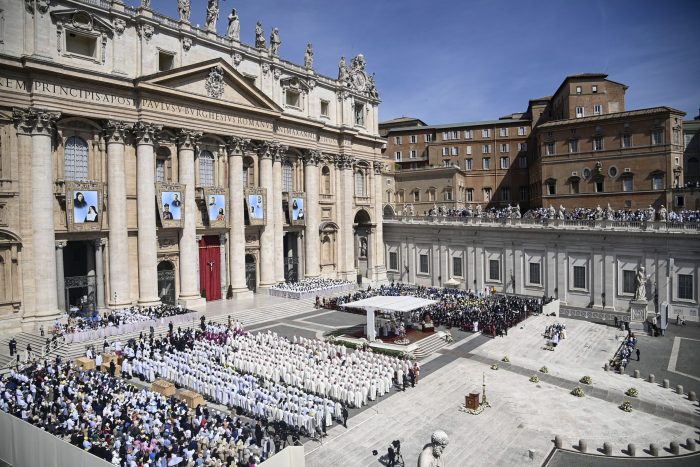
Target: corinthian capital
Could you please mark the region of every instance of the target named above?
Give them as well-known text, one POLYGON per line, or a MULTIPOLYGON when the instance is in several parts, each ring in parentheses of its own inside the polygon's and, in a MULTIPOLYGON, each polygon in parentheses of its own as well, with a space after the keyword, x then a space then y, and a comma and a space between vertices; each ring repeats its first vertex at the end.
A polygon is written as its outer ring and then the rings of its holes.
POLYGON ((273 161, 276 162, 282 162, 282 160, 285 156, 287 154, 288 146, 280 144, 277 144, 273 147, 272 151, 273 161))
POLYGON ((305 149, 302 153, 302 158, 305 165, 311 165, 316 166, 319 164, 321 157, 321 152, 317 150, 313 150, 305 149))
POLYGON ((381 175, 385 169, 386 165, 382 162, 378 161, 374 161, 373 163, 374 173, 377 175, 381 175))
POLYGON ((279 142, 275 141, 264 141, 256 147, 258 155, 261 159, 266 159, 276 157, 279 151, 280 146, 279 142))
POLYGON ((156 139, 162 130, 162 125, 158 125, 141 121, 137 121, 133 127, 133 131, 136 141, 137 146, 138 145, 144 144, 153 145, 156 139))
POLYGON ((351 169, 356 159, 350 155, 340 154, 335 156, 335 163, 338 168, 342 170, 347 170, 351 169))
POLYGON ((107 143, 124 143, 126 138, 128 134, 132 129, 132 125, 122 121, 108 120, 103 125, 103 131, 104 137, 107 143))
POLYGON ((230 156, 239 155, 243 155, 244 151, 251 149, 251 143, 250 139, 243 138, 238 136, 231 136, 226 139, 227 147, 230 156))
POLYGON ((183 149, 190 149, 194 150, 197 144, 203 133, 198 131, 187 129, 181 129, 177 135, 177 140, 178 148, 183 149))
POLYGON ((13 111, 13 119, 18 132, 25 134, 37 134, 52 135, 55 127, 56 120, 60 117, 60 112, 51 112, 46 110, 33 108, 23 109, 14 108, 13 111))

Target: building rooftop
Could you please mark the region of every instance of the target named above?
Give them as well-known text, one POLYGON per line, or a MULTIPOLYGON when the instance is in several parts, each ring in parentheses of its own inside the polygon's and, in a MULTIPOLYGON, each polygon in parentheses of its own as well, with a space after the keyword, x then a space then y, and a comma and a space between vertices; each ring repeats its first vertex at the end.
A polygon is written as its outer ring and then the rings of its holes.
POLYGON ((550 121, 537 126, 540 128, 548 128, 576 123, 590 122, 610 120, 619 118, 652 114, 666 112, 672 112, 684 115, 686 114, 680 110, 668 107, 663 106, 657 107, 642 109, 593 116, 571 119, 550 121))
POLYGON ((529 124, 531 120, 525 119, 516 119, 507 117, 496 120, 479 121, 455 123, 435 125, 416 126, 392 128, 388 129, 388 132, 397 131, 429 130, 440 130, 453 128, 476 127, 498 125, 506 123, 511 124, 524 123, 529 124))
POLYGON ((427 125, 426 123, 419 119, 415 117, 402 116, 397 118, 392 119, 379 123, 380 126, 388 126, 405 123, 412 122, 418 122, 422 125, 427 125))

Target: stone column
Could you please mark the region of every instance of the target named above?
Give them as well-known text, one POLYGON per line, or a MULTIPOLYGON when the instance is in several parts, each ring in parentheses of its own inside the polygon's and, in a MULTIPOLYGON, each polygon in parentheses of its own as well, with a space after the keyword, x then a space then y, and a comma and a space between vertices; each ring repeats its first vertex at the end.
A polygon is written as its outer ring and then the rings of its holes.
MULTIPOLYGON (((31 156, 32 150, 31 130, 32 132, 33 113, 27 109, 13 109, 13 118, 17 135, 18 171, 19 191, 19 206, 20 212, 31 212, 32 206, 31 178, 32 160, 31 156)), ((33 280, 34 258, 32 244, 32 216, 19 216, 19 228, 22 239, 21 262, 21 287, 23 328, 30 329, 34 326, 31 322, 35 313, 34 278, 33 280)))
POLYGON ((105 244, 105 239, 102 238, 95 240, 95 262, 96 284, 96 300, 98 309, 102 309, 105 307, 104 294, 104 278, 103 255, 103 247, 105 244))
POLYGON ((227 293, 228 276, 227 247, 226 249, 227 241, 227 236, 224 232, 224 234, 220 234, 220 284, 222 292, 222 298, 225 298, 227 293))
POLYGON ((384 251, 383 228, 383 178, 382 174, 384 167, 383 163, 374 161, 374 207, 375 215, 374 222, 376 226, 372 238, 374 251, 373 258, 374 280, 382 282, 387 280, 386 273, 386 267, 384 251))
POLYGON ((273 173, 272 160, 273 154, 276 149, 274 143, 265 142, 258 148, 260 179, 260 186, 267 188, 267 198, 264 206, 265 210, 266 224, 261 232, 260 239, 260 288, 268 288, 275 284, 274 256, 275 252, 274 217, 274 211, 272 202, 275 198, 273 194, 273 173))
POLYGON ((274 261, 275 281, 279 283, 285 282, 284 269, 284 215, 282 203, 282 160, 286 155, 287 146, 279 146, 273 155, 273 182, 272 189, 273 195, 271 198, 268 191, 268 198, 272 200, 274 231, 274 261))
POLYGON ((244 206, 243 167, 243 152, 249 145, 250 141, 237 137, 230 137, 228 143, 229 168, 228 175, 230 216, 229 217, 229 266, 231 277, 231 283, 234 299, 252 295, 251 291, 247 289, 245 274, 245 229, 244 218, 245 210, 244 206))
POLYGON ((33 275, 35 285, 36 307, 35 321, 40 322, 53 320, 61 314, 58 308, 57 288, 50 285, 56 284, 56 268, 54 212, 55 197, 53 192, 54 184, 53 155, 53 138, 55 123, 60 114, 41 110, 33 110, 29 110, 34 113, 34 125, 32 130, 31 179, 31 200, 32 204, 31 213, 33 254, 36 259, 33 275))
POLYGON ((107 305, 111 308, 121 308, 131 304, 131 294, 130 287, 127 202, 126 192, 125 149, 125 140, 127 133, 131 131, 131 125, 117 121, 108 121, 104 127, 104 135, 107 146, 107 184, 108 190, 107 197, 109 228, 109 276, 110 294, 107 305))
POLYGON ((184 184, 184 216, 179 237, 179 259, 180 287, 179 302, 187 308, 191 308, 205 305, 206 301, 200 296, 199 288, 198 265, 199 258, 198 245, 196 239, 196 216, 199 214, 195 199, 195 175, 194 152, 198 141, 202 133, 187 129, 181 129, 178 134, 178 155, 179 183, 184 184))
POLYGON ((158 293, 157 276, 157 252, 158 246, 156 230, 155 189, 155 177, 154 140, 163 127, 140 121, 134 125, 134 132, 137 148, 137 208, 138 230, 138 257, 139 305, 144 306, 154 305, 160 302, 158 293))
POLYGON ((306 199, 306 217, 304 238, 305 244, 305 248, 304 271, 307 278, 312 278, 320 276, 320 260, 319 213, 319 170, 318 165, 321 154, 317 151, 304 151, 304 184, 306 199))
MULTIPOLYGON (((336 233, 335 254, 336 271, 338 278, 344 278, 343 273, 345 270, 345 257, 344 250, 345 232, 343 228, 344 199, 344 195, 343 174, 340 167, 341 166, 339 156, 335 156, 334 163, 334 197, 336 209, 335 218, 339 227, 336 233)), ((352 197, 352 193, 348 196, 352 197)))
POLYGON ((353 169, 354 157, 341 154, 339 165, 343 189, 337 196, 342 196, 341 202, 343 206, 342 219, 340 227, 343 232, 343 248, 344 262, 345 268, 343 272, 343 277, 347 280, 352 281, 356 281, 355 254, 355 241, 353 227, 354 220, 353 205, 354 194, 353 173, 353 169))
POLYGON ((60 240, 55 243, 56 270, 57 276, 56 285, 58 309, 61 311, 66 311, 65 295, 64 262, 63 253, 68 241, 64 240, 60 240))

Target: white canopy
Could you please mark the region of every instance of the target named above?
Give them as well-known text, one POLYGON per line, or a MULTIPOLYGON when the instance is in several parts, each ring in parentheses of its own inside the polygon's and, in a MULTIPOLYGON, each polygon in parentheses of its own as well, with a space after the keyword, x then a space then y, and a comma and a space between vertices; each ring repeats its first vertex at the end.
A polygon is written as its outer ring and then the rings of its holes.
POLYGON ((408 312, 419 309, 437 302, 438 301, 408 296, 375 296, 372 297, 341 305, 342 307, 359 308, 365 309, 367 313, 367 337, 370 342, 374 341, 376 337, 376 331, 374 325, 374 311, 377 309, 385 311, 404 312, 408 312))
POLYGON ((342 307, 361 308, 370 308, 379 309, 387 311, 408 312, 436 303, 436 300, 432 300, 410 296, 376 296, 341 305, 342 307))

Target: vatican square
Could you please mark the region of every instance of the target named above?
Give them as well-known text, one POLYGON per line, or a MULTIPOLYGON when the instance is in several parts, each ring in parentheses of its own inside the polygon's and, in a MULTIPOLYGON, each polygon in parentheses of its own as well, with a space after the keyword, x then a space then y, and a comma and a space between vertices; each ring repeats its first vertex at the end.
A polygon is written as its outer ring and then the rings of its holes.
POLYGON ((181 467, 544 466, 679 467, 700 465, 700 121, 698 5, 693 2, 542 0, 443 1, 223 0, 0 0, 0 467, 181 467))

